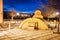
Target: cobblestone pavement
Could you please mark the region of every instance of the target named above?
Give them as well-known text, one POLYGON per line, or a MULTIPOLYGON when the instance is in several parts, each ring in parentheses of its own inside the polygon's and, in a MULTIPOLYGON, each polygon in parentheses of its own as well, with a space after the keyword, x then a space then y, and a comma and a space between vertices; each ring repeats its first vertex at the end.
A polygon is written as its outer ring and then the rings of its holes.
POLYGON ((13 29, 5 31, 1 31, 0 34, 0 40, 60 40, 60 35, 58 34, 52 34, 54 33, 50 30, 24 30, 16 28, 13 29))

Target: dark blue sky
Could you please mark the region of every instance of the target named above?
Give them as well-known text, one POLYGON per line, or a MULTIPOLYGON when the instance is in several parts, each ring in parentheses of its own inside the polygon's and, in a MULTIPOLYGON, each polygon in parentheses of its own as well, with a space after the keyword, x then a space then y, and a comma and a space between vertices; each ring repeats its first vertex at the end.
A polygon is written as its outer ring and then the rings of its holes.
MULTIPOLYGON (((37 9, 44 9, 35 1, 37 0, 3 0, 3 7, 4 11, 8 11, 12 8, 15 8, 13 9, 17 12, 33 12, 37 9)), ((46 0, 39 0, 44 4, 46 4, 46 0)))

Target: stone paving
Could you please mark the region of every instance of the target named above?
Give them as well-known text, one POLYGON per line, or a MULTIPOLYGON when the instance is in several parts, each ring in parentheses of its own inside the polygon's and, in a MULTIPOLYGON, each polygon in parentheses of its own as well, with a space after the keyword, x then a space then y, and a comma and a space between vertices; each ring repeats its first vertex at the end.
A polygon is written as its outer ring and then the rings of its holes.
POLYGON ((0 40, 59 40, 60 39, 60 35, 56 34, 52 34, 54 33, 50 30, 24 30, 16 28, 13 29, 5 31, 1 31, 0 34, 0 40))

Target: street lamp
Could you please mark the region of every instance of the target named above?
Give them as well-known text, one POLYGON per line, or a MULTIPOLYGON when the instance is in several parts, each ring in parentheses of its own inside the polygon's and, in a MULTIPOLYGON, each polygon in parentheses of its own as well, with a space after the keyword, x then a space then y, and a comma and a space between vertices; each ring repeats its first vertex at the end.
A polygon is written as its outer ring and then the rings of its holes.
MULTIPOLYGON (((19 16, 20 14, 21 13, 17 12, 16 15, 19 16)), ((16 24, 18 24, 18 21, 16 21, 16 24)))
POLYGON ((17 13, 15 14, 19 16, 19 13, 17 13))
POLYGON ((53 32, 59 34, 60 34, 59 29, 59 15, 58 17, 59 13, 60 12, 56 12, 57 17, 58 15, 57 19, 58 23, 57 24, 57 32, 53 32))
POLYGON ((59 14, 59 12, 56 12, 57 17, 59 14))

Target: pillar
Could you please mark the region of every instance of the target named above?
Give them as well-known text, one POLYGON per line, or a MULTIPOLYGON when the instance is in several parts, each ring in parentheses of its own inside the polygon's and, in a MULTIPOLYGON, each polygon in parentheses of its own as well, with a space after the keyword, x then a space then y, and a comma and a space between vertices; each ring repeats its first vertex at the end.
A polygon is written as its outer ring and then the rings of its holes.
POLYGON ((2 4, 2 0, 0 0, 0 23, 4 22, 3 21, 3 9, 2 4))

